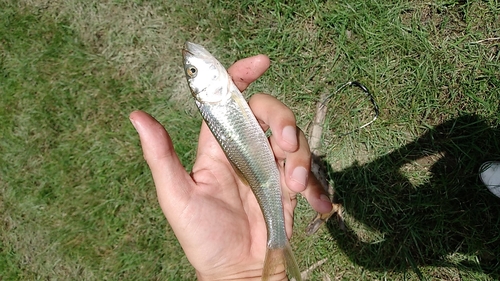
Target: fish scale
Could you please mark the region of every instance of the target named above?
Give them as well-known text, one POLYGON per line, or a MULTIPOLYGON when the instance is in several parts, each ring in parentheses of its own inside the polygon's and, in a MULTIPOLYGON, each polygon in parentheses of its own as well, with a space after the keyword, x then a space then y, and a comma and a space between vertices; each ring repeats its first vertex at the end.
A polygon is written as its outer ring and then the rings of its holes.
POLYGON ((225 69, 210 53, 201 46, 187 41, 183 50, 184 64, 187 80, 199 111, 233 167, 242 180, 249 185, 257 199, 265 221, 267 230, 267 247, 262 276, 262 280, 266 280, 274 274, 279 265, 283 264, 297 281, 301 280, 300 272, 290 247, 286 234, 283 209, 279 171, 269 141, 242 94, 235 85, 225 69))
POLYGON ((242 180, 248 182, 262 208, 266 225, 269 230, 268 244, 269 248, 283 248, 287 242, 282 205, 280 179, 274 156, 266 136, 248 106, 241 106, 241 104, 247 105, 242 95, 235 92, 230 100, 225 105, 217 105, 197 103, 202 116, 231 163, 243 176, 242 180))

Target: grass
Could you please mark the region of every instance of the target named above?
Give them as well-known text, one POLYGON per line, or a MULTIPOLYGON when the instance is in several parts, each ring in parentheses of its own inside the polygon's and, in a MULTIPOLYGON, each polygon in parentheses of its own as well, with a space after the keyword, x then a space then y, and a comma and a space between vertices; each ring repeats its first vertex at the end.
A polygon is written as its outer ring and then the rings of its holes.
POLYGON ((482 161, 500 159, 500 54, 500 4, 496 1, 302 1, 283 3, 279 1, 232 1, 171 3, 163 1, 83 1, 2 0, 0 14, 0 184, 0 280, 62 279, 193 280, 194 273, 157 205, 150 174, 142 158, 137 136, 126 117, 131 110, 144 109, 163 122, 172 135, 178 153, 188 170, 193 162, 200 118, 194 110, 181 72, 179 47, 186 38, 205 45, 227 65, 239 58, 260 53, 269 55, 273 63, 265 76, 249 88, 249 94, 261 91, 273 94, 295 110, 300 127, 306 128, 314 113, 314 105, 322 93, 330 93, 349 80, 360 80, 373 92, 381 110, 380 118, 372 126, 341 138, 336 136, 361 124, 370 113, 362 94, 350 87, 330 99, 323 146, 338 197, 344 204, 348 231, 341 231, 333 221, 313 237, 305 237, 302 231, 312 214, 302 199, 296 215, 296 231, 292 243, 302 269, 326 257, 329 261, 314 272, 311 280, 320 280, 325 276, 341 280, 495 280, 500 278, 500 203, 480 183, 476 174, 482 161))

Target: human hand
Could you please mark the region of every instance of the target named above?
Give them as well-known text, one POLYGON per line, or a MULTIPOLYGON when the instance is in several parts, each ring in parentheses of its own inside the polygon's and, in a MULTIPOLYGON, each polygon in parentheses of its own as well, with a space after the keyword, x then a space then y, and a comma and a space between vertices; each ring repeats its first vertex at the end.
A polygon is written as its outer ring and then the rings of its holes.
MULTIPOLYGON (((195 269, 199 280, 260 280, 266 249, 267 233, 265 223, 257 201, 250 188, 241 182, 208 127, 203 122, 200 133, 196 161, 190 175, 186 172, 175 152, 170 137, 161 124, 145 112, 136 111, 130 114, 130 119, 139 134, 144 157, 150 167, 155 184, 160 205, 188 259, 195 269)), ((318 182, 310 172, 310 151, 304 134, 296 126, 295 118, 291 110, 272 96, 261 94, 254 94, 249 101, 249 105, 265 131, 270 127, 273 133, 270 140, 280 171, 283 188, 285 223, 288 236, 292 235, 293 217, 297 193, 302 193, 315 210, 322 213, 328 213, 332 206, 318 182)), ((227 70, 238 88, 242 91, 266 71, 270 63, 268 57, 261 55, 239 60, 227 70)), ((280 280, 286 279, 284 271, 273 276, 280 280)))

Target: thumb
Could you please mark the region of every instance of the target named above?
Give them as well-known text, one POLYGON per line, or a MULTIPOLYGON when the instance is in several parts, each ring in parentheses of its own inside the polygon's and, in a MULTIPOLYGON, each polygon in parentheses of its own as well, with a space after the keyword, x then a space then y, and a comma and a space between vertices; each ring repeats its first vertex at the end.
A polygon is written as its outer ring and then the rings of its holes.
POLYGON ((169 220, 169 216, 175 216, 175 207, 180 207, 185 205, 188 199, 189 190, 192 180, 181 163, 175 151, 170 137, 165 129, 158 121, 148 114, 142 111, 135 111, 130 114, 130 120, 137 131, 139 135, 144 157, 151 171, 156 188, 159 202, 163 211, 169 220))

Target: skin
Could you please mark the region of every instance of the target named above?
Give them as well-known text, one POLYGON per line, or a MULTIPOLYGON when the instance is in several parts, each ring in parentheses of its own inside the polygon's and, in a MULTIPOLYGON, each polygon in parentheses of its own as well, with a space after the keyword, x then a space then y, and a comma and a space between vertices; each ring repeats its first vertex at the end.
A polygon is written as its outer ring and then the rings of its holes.
MULTIPOLYGON (((262 213, 250 188, 240 181, 205 123, 201 127, 196 161, 190 175, 186 172, 174 150, 171 139, 162 125, 147 113, 140 111, 135 111, 130 114, 130 119, 139 134, 144 156, 151 170, 161 208, 178 239, 188 259, 196 270, 198 280, 261 280, 262 271, 266 248, 266 228, 262 213)), ((300 193, 304 195, 314 210, 323 213, 329 212, 332 206, 324 196, 324 192, 310 171, 310 151, 304 133, 297 128, 293 112, 281 102, 271 96, 263 94, 256 94, 248 101, 251 108, 264 130, 271 128, 273 135, 269 138, 279 167, 283 185, 284 210, 287 233, 291 237, 293 222, 293 212, 296 205, 296 195, 300 193)), ((269 68, 270 62, 268 57, 263 54, 239 60, 227 70, 238 88, 243 91, 269 68)), ((282 267, 271 280, 287 280, 282 267)))

